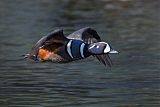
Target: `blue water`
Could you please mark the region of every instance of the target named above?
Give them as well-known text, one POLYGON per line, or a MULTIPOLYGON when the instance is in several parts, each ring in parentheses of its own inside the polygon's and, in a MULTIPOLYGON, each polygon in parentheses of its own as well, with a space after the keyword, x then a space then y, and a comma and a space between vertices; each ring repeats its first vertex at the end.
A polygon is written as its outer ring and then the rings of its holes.
POLYGON ((117 1, 111 0, 95 0, 91 1, 87 0, 47 0, 43 1, 37 0, 13 0, 15 1, 5 0, 0 2, 0 71, 0 106, 3 107, 78 107, 160 107, 160 35, 160 14, 157 12, 160 11, 159 0, 148 0, 141 1, 121 0, 117 1), (99 63, 96 59, 92 57, 79 61, 63 64, 44 62, 45 63, 37 62, 29 62, 25 60, 22 60, 21 55, 28 52, 36 41, 49 32, 57 28, 63 28, 65 35, 67 35, 74 31, 86 26, 90 26, 97 30, 97 31, 103 40, 110 43, 116 49, 121 53, 115 55, 111 55, 114 65, 112 68, 106 67, 99 63))

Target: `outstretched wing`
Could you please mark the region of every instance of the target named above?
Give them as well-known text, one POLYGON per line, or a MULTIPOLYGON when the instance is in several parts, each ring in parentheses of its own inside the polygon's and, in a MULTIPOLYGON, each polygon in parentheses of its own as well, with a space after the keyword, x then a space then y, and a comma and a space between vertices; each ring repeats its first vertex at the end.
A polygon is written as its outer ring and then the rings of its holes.
MULTIPOLYGON (((100 37, 96 31, 96 30, 93 29, 89 27, 84 27, 86 28, 83 28, 79 30, 74 32, 68 36, 67 37, 67 38, 72 39, 76 39, 84 41, 84 42, 89 44, 97 42, 101 42, 101 38, 100 37)), ((104 64, 105 66, 108 65, 111 67, 112 63, 112 62, 108 54, 105 54, 101 55, 92 55, 94 56, 98 59, 100 63, 104 64)))
POLYGON ((84 41, 84 42, 89 44, 92 43, 101 41, 101 39, 98 34, 95 30, 89 27, 84 27, 86 28, 83 28, 74 32, 68 36, 67 37, 67 38, 72 39, 76 39, 84 41))
POLYGON ((34 45, 30 52, 30 53, 25 56, 27 58, 36 59, 38 54, 39 48, 43 48, 48 50, 50 51, 54 51, 54 49, 55 49, 63 45, 64 45, 64 44, 68 39, 64 36, 63 31, 62 29, 57 29, 43 37, 34 45))

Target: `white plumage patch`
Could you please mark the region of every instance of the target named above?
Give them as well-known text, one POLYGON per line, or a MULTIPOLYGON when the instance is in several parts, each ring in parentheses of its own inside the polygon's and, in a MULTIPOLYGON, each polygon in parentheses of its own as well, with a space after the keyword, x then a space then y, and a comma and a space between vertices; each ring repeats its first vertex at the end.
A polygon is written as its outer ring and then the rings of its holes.
POLYGON ((85 44, 83 42, 80 47, 80 53, 82 58, 85 58, 84 54, 84 50, 85 44))
POLYGON ((104 42, 99 42, 102 43, 106 44, 105 48, 104 49, 104 53, 106 53, 110 52, 111 48, 108 43, 104 42))
POLYGON ((71 48, 72 40, 70 40, 67 44, 67 51, 71 58, 73 58, 73 56, 71 52, 71 48))
POLYGON ((91 49, 96 45, 91 45, 93 46, 89 47, 89 49, 91 49))
POLYGON ((104 50, 104 53, 106 53, 110 52, 110 46, 108 45, 107 44, 104 50))

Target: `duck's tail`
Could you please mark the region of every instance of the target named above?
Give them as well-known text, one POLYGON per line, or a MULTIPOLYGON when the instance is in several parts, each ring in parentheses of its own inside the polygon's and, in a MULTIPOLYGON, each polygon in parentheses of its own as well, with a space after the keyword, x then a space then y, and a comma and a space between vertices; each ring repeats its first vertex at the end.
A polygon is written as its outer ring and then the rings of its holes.
POLYGON ((31 59, 35 61, 37 61, 38 60, 36 56, 37 55, 25 54, 21 56, 25 59, 29 59, 30 60, 31 59))
POLYGON ((119 52, 115 50, 111 48, 111 47, 108 43, 104 42, 99 42, 95 43, 89 44, 88 49, 89 52, 94 56, 102 63, 106 66, 107 65, 109 65, 111 68, 112 64, 112 61, 109 56, 108 54, 112 54, 117 53, 119 52))

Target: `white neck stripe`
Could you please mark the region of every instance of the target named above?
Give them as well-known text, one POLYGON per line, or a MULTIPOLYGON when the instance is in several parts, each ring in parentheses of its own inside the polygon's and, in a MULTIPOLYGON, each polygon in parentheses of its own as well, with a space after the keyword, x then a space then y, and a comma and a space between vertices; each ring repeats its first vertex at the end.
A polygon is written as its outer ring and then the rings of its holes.
POLYGON ((84 51, 85 43, 82 43, 80 47, 80 53, 82 58, 85 58, 84 53, 84 51))
POLYGON ((67 51, 71 58, 73 58, 73 56, 71 52, 71 48, 72 40, 70 40, 67 44, 67 51))

